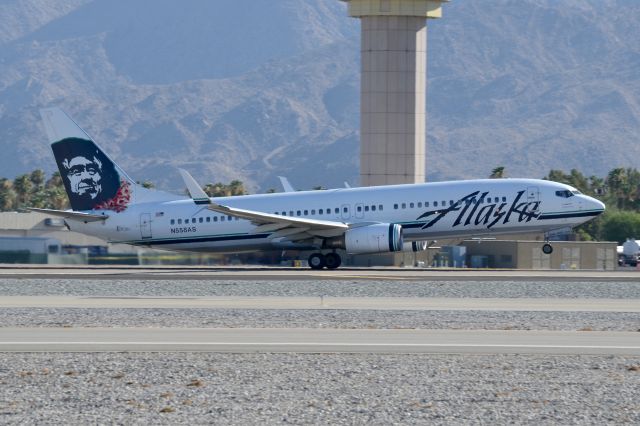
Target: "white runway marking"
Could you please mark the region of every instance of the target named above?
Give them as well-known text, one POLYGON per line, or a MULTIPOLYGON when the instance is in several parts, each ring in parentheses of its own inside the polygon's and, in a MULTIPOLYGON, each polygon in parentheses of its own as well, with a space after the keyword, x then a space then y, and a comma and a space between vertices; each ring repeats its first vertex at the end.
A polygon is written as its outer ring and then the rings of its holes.
POLYGON ((331 297, 327 296, 317 297, 88 297, 66 296, 3 296, 0 300, 0 308, 180 308, 184 309, 197 308, 220 309, 303 309, 308 310, 331 309, 386 310, 441 310, 464 311, 476 310, 481 311, 599 312, 640 312, 640 299, 561 299, 539 298, 436 298, 398 297, 331 297))
POLYGON ((117 328, 49 328, 8 328, 0 330, 0 351, 9 352, 97 352, 120 351, 143 352, 183 351, 252 353, 257 352, 343 353, 451 353, 478 354, 482 353, 499 354, 509 353, 520 354, 581 354, 640 355, 640 333, 626 332, 577 332, 537 331, 395 330, 341 329, 243 329, 117 328))

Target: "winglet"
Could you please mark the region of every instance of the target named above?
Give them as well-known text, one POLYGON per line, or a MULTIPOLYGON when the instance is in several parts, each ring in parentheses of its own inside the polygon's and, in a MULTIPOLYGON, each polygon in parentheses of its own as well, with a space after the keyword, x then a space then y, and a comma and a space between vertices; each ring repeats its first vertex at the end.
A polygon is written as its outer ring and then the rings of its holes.
POLYGON ((284 192, 295 192, 295 190, 292 186, 287 178, 282 176, 278 176, 279 179, 283 188, 284 192))
POLYGON ((191 175, 185 170, 178 168, 180 173, 191 197, 196 204, 210 204, 211 202, 209 197, 191 175))

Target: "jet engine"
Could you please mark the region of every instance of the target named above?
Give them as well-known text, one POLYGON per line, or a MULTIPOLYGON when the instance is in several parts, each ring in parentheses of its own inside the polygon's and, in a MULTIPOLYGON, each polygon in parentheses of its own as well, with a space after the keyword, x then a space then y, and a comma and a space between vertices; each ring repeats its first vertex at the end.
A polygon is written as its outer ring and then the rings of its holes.
POLYGON ((403 241, 403 234, 401 225, 385 223, 369 225, 348 229, 343 236, 325 240, 324 248, 332 248, 344 249, 351 254, 364 254, 394 252, 402 251, 404 246, 403 241))
POLYGON ((428 241, 415 241, 411 242, 404 242, 403 247, 403 252, 419 252, 427 250, 428 245, 428 241))

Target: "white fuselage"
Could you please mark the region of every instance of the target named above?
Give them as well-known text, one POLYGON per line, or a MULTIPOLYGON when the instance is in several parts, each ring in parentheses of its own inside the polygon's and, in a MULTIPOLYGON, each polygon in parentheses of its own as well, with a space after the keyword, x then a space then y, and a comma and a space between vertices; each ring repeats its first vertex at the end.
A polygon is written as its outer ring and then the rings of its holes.
MULTIPOLYGON (((345 223, 351 226, 361 226, 367 223, 390 223, 401 224, 405 241, 427 240, 436 238, 479 237, 500 234, 543 232, 579 225, 604 211, 604 204, 566 185, 548 181, 524 179, 489 179, 375 187, 353 188, 216 198, 215 202, 226 206, 272 214, 345 223)), ((277 237, 271 232, 255 232, 256 226, 251 221, 223 215, 208 209, 206 205, 197 205, 190 199, 134 204, 121 213, 108 212, 110 217, 103 222, 83 223, 68 221, 73 230, 101 237, 110 242, 125 243, 171 250, 214 252, 235 252, 278 249, 297 246, 286 243, 286 238, 277 237)))

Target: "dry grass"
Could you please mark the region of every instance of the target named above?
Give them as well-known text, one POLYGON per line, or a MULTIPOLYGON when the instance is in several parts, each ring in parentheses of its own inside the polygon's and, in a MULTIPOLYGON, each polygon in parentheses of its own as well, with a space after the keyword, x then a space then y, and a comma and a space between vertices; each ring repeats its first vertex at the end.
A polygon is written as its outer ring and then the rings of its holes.
POLYGON ((176 411, 175 408, 169 406, 162 408, 160 411, 160 413, 172 413, 176 411))
POLYGON ((195 379, 185 386, 192 387, 202 387, 204 386, 204 382, 198 379, 195 379))

